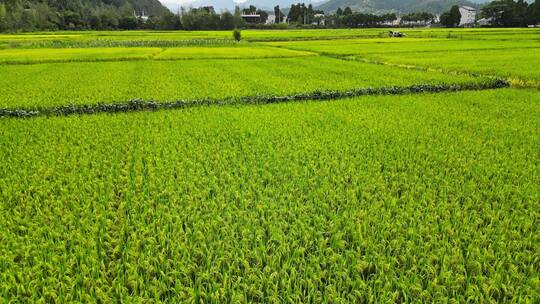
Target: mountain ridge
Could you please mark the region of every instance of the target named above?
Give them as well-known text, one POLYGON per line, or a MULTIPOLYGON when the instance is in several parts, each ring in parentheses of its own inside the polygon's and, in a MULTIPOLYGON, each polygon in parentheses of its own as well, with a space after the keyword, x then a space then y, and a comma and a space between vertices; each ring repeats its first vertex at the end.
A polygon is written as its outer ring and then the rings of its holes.
POLYGON ((114 10, 118 11, 131 9, 140 12, 144 11, 148 15, 160 15, 168 11, 159 0, 8 0, 1 0, 0 3, 6 7, 7 11, 17 13, 26 10, 40 9, 41 10, 49 10, 58 13, 63 13, 69 11, 83 14, 83 11, 105 9, 114 10))
POLYGON ((102 30, 123 28, 129 29, 138 27, 137 21, 133 16, 153 16, 160 18, 171 13, 157 0, 0 0, 0 32, 9 31, 61 30, 74 30, 91 29, 102 30))

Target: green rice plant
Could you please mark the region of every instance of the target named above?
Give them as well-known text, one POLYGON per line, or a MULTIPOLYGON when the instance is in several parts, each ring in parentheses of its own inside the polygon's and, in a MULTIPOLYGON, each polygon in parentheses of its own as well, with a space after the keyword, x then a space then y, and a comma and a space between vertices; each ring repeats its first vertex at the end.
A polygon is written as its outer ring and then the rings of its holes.
POLYGON ((352 39, 328 41, 293 41, 271 42, 262 44, 283 48, 316 52, 326 56, 343 57, 352 57, 366 62, 383 63, 413 67, 437 69, 447 72, 456 72, 495 76, 508 79, 514 86, 521 86, 538 87, 540 75, 537 68, 539 58, 537 54, 540 49, 540 41, 532 40, 470 40, 466 39, 460 40, 432 38, 426 39, 418 38, 388 39, 352 39))
POLYGON ((165 60, 200 59, 267 58, 281 58, 307 56, 312 56, 316 55, 315 53, 260 46, 252 46, 244 45, 241 47, 237 46, 231 47, 192 47, 170 48, 166 49, 156 48, 141 48, 137 47, 123 48, 82 48, 74 49, 70 48, 52 49, 10 49, 0 50, 0 64, 26 64, 49 63, 84 62, 107 61, 142 60, 154 59, 165 60))
MULTIPOLYGON (((117 47, 128 47, 132 45, 139 47, 146 46, 150 47, 154 46, 161 47, 160 42, 168 44, 177 41, 180 45, 185 44, 196 43, 195 45, 208 45, 234 42, 229 31, 98 31, 77 32, 64 31, 60 32, 25 33, 17 34, 0 34, 0 42, 12 43, 14 47, 24 47, 31 46, 38 47, 41 43, 45 48, 54 45, 60 47, 83 47, 88 46, 103 47, 110 45, 117 47)), ((386 36, 388 29, 306 29, 272 30, 243 30, 243 38, 248 41, 273 41, 349 39, 362 38, 378 38, 386 36)), ((423 38, 446 38, 450 32, 457 38, 451 40, 465 39, 472 40, 540 40, 540 31, 535 29, 397 29, 406 33, 408 37, 423 38)))
POLYGON ((3 77, 0 78, 0 108, 24 109, 50 107, 74 104, 85 105, 104 103, 124 103, 132 99, 163 101, 202 99, 222 99, 247 96, 272 95, 278 96, 317 91, 334 90, 343 91, 362 88, 401 87, 419 84, 462 84, 485 81, 465 75, 447 75, 437 72, 414 71, 392 67, 314 56, 309 57, 235 60, 137 61, 26 65, 5 65, 0 67, 3 77))
POLYGON ((259 58, 280 58, 297 57, 312 56, 316 55, 315 53, 267 47, 217 47, 185 47, 181 48, 171 48, 166 50, 154 57, 154 59, 159 60, 188 59, 236 59, 259 58))
POLYGON ((381 33, 387 33, 386 29, 293 29, 287 30, 247 30, 243 31, 243 36, 249 41, 279 41, 302 40, 316 40, 325 39, 329 40, 345 38, 375 38, 380 37, 381 33))
POLYGON ((157 31, 49 32, 0 35, 0 115, 0 302, 31 303, 111 302, 222 303, 467 303, 538 303, 540 298, 540 167, 540 93, 522 86, 538 86, 538 29, 404 29, 407 39, 384 39, 384 29, 301 30, 244 30, 242 43, 232 42, 230 31, 157 31), (253 41, 285 41, 261 46, 253 41), (522 88, 507 89, 509 82, 522 88))
POLYGON ((0 64, 31 64, 40 63, 63 62, 94 61, 109 61, 113 60, 118 61, 124 60, 149 59, 163 50, 159 48, 84 48, 82 49, 10 49, 0 50, 0 64))
POLYGON ((538 29, 520 28, 486 28, 464 29, 437 29, 406 30, 404 31, 411 37, 447 38, 449 37, 456 39, 479 40, 509 40, 513 41, 526 40, 540 40, 540 32, 538 29))
POLYGON ((204 107, 149 113, 38 118, 30 120, 0 119, 0 300, 8 302, 79 302, 268 303, 299 302, 305 303, 424 302, 536 303, 540 297, 540 235, 539 136, 540 98, 537 90, 502 89, 493 91, 362 97, 328 103, 316 102, 248 106, 204 107))
POLYGON ((434 58, 438 55, 432 56, 429 54, 419 54, 422 52, 437 52, 446 51, 450 57, 454 51, 499 50, 497 49, 510 50, 515 49, 520 52, 527 48, 540 48, 540 41, 507 41, 491 40, 487 41, 479 40, 456 40, 433 38, 404 38, 400 39, 390 38, 383 38, 379 39, 347 39, 330 41, 326 40, 314 41, 295 41, 267 42, 263 44, 271 46, 275 46, 284 48, 309 51, 326 54, 347 55, 395 54, 400 54, 412 53, 417 57, 429 57, 434 58))
POLYGON ((487 79, 483 82, 475 82, 462 84, 440 85, 426 84, 428 85, 415 85, 404 87, 393 87, 365 88, 343 91, 317 91, 300 93, 286 96, 247 96, 217 100, 209 99, 165 101, 149 101, 137 99, 131 100, 126 103, 120 103, 118 102, 109 104, 99 103, 95 105, 73 105, 54 107, 36 107, 32 109, 0 109, 0 117, 25 118, 40 116, 64 116, 76 114, 114 113, 166 109, 173 109, 216 105, 220 106, 229 105, 256 104, 267 104, 288 102, 310 100, 329 100, 370 95, 398 95, 420 93, 491 89, 508 87, 509 83, 496 79, 487 79))
POLYGON ((411 53, 395 55, 389 54, 373 54, 365 57, 374 60, 394 64, 400 64, 411 65, 444 70, 490 75, 508 79, 513 85, 520 86, 525 86, 540 87, 540 71, 537 66, 540 66, 540 48, 535 49, 515 49, 493 50, 434 52, 427 56, 421 53, 411 53))
POLYGON ((200 39, 178 40, 110 40, 106 39, 86 40, 44 40, 32 41, 12 42, 8 43, 10 48, 97 48, 112 47, 116 48, 121 47, 151 47, 168 48, 173 47, 196 46, 212 47, 227 46, 234 46, 239 43, 231 39, 216 39, 200 39))

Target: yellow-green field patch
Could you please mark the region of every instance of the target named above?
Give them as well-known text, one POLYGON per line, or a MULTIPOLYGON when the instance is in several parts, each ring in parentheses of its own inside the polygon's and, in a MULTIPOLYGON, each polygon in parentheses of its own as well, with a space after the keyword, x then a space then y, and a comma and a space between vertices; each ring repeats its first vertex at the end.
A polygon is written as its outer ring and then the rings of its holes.
POLYGON ((277 58, 294 57, 313 56, 317 54, 311 52, 291 50, 267 47, 183 47, 181 48, 170 48, 155 56, 155 59, 226 59, 267 58, 277 58))
POLYGON ((0 63, 12 63, 16 64, 31 63, 62 62, 91 61, 118 60, 137 59, 148 59, 157 53, 161 52, 161 48, 83 48, 77 49, 63 48, 61 49, 8 49, 0 50, 0 63))

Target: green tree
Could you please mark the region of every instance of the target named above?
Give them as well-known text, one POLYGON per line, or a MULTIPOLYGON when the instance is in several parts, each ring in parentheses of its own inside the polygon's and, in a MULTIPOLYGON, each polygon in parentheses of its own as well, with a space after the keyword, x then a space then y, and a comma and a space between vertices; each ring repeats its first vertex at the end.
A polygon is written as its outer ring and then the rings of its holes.
POLYGON ((413 13, 407 14, 401 17, 403 21, 420 22, 430 22, 434 20, 436 18, 433 14, 425 12, 415 12, 413 13))
POLYGON ((234 15, 227 11, 226 11, 221 14, 221 24, 220 28, 224 30, 230 30, 235 28, 236 24, 234 15))
POLYGON ((101 21, 100 17, 96 14, 94 13, 89 17, 89 21, 88 21, 90 28, 95 29, 100 29, 102 28, 101 21))
POLYGON ((6 8, 4 4, 0 3, 0 31, 6 31, 8 28, 7 12, 6 8))
MULTIPOLYGON (((119 19, 119 23, 118 27, 121 29, 129 30, 133 30, 138 28, 138 21, 136 17, 132 16, 124 16, 119 19)), ((90 21, 93 22, 95 21, 90 21)))
POLYGON ((54 29, 59 21, 56 15, 46 3, 38 3, 35 7, 35 20, 34 18, 36 28, 41 30, 54 29))
MULTIPOLYGON (((523 0, 518 0, 516 3, 512 0, 496 0, 483 7, 480 15, 484 18, 490 18, 492 21, 492 25, 501 27, 524 26, 531 20, 530 15, 531 7, 523 0)), ((536 3, 530 5, 534 6, 536 3)))
POLYGON ((348 16, 348 15, 352 15, 352 9, 350 7, 346 7, 343 12, 343 15, 348 16))
POLYGON ((236 41, 240 41, 241 39, 241 31, 238 29, 234 29, 233 33, 233 37, 236 41))
POLYGON ((461 20, 461 14, 457 5, 453 5, 450 11, 441 14, 440 18, 440 22, 443 26, 448 27, 454 27, 458 26, 461 20))
POLYGON ((104 11, 100 16, 100 18, 101 24, 103 29, 107 29, 112 30, 117 29, 119 24, 118 17, 113 11, 106 10, 108 11, 104 11))
POLYGON ((35 25, 36 15, 35 10, 31 9, 27 8, 29 9, 23 9, 21 13, 20 24, 20 28, 26 31, 30 31, 35 29, 35 25))
POLYGON ((283 14, 280 9, 279 5, 278 5, 274 7, 275 23, 277 24, 281 23, 281 22, 283 18, 283 14))
POLYGON ((268 18, 268 13, 266 11, 259 9, 256 11, 256 15, 257 14, 260 16, 259 21, 260 24, 265 24, 268 18))
POLYGON ((536 0, 535 2, 530 5, 529 6, 527 10, 527 24, 535 25, 536 24, 540 24, 540 0, 536 0))
POLYGON ((66 29, 80 29, 80 27, 83 22, 83 21, 80 14, 69 10, 63 13, 63 28, 66 29))
POLYGON ((177 30, 182 29, 182 25, 180 17, 171 13, 168 13, 163 15, 156 18, 155 29, 164 30, 177 30))

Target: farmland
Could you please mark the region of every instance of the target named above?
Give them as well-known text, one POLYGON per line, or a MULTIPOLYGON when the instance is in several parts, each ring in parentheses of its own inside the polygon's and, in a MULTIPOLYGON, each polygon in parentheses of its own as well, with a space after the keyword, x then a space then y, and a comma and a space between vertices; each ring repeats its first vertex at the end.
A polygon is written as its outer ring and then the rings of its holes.
POLYGON ((145 61, 91 62, 62 64, 10 65, 2 67, 3 75, 8 76, 0 79, 0 107, 15 108, 35 108, 74 104, 86 104, 124 102, 136 98, 164 101, 183 99, 222 98, 258 95, 282 95, 321 90, 343 90, 362 87, 404 86, 421 83, 437 84, 442 83, 455 83, 480 82, 484 80, 465 75, 453 77, 437 72, 409 71, 393 67, 369 64, 360 62, 345 62, 341 60, 319 56, 310 56, 297 58, 230 60, 195 60, 161 61, 157 60, 145 61), (309 82, 305 82, 305 77, 310 78, 309 82))
POLYGON ((540 40, 532 39, 516 39, 515 41, 506 39, 481 39, 477 40, 467 39, 412 38, 398 42, 387 39, 361 39, 294 41, 269 42, 265 44, 282 48, 308 51, 366 62, 408 66, 418 68, 441 70, 448 72, 458 72, 469 74, 491 75, 507 79, 517 84, 535 87, 540 86, 540 57, 537 53, 540 49, 540 40))
POLYGON ((357 30, 311 30, 243 31, 243 42, 232 41, 230 32, 66 32, 0 35, 0 119, 0 302, 110 302, 261 303, 512 302, 537 303, 540 299, 540 98, 539 89, 540 31, 531 29, 407 30, 408 38, 386 39, 380 29, 357 30))

